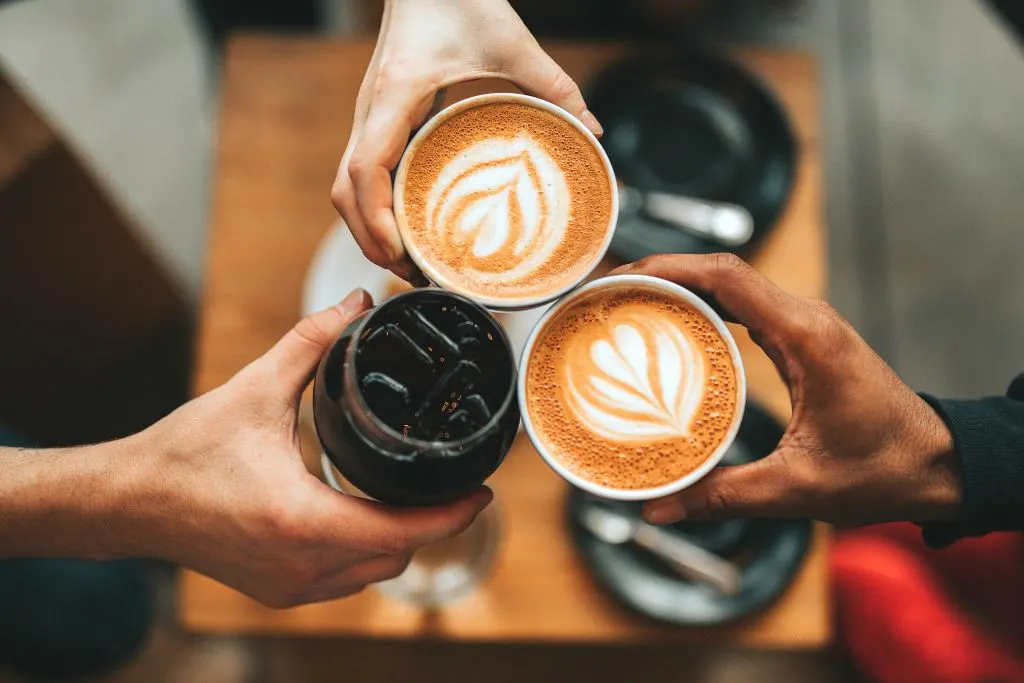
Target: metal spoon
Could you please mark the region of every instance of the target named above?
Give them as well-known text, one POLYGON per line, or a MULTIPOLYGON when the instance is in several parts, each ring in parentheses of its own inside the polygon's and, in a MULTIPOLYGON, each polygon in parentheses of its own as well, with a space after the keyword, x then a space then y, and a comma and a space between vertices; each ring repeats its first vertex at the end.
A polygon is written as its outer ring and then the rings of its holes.
POLYGON ((642 521, 631 518, 603 506, 589 505, 581 512, 581 521, 595 536, 607 543, 618 545, 631 541, 665 560, 683 577, 709 585, 725 595, 734 595, 740 590, 742 581, 740 569, 734 564, 685 539, 642 521))
POLYGON ((733 248, 741 246, 750 240, 754 230, 753 218, 747 209, 738 205, 657 192, 645 192, 620 184, 619 189, 620 210, 636 214, 641 211, 652 218, 662 221, 676 228, 715 242, 725 247, 733 248))

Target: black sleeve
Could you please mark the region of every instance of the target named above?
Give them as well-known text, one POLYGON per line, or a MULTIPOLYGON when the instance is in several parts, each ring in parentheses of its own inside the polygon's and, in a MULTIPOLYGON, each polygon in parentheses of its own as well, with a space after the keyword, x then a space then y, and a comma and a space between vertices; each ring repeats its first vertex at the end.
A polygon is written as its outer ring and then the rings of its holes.
POLYGON ((976 400, 940 400, 926 395, 922 396, 938 413, 951 429, 963 474, 963 506, 960 519, 952 523, 923 525, 925 543, 932 547, 942 547, 964 537, 983 535, 992 531, 1024 531, 1024 374, 1011 384, 1006 397, 993 397, 976 400))

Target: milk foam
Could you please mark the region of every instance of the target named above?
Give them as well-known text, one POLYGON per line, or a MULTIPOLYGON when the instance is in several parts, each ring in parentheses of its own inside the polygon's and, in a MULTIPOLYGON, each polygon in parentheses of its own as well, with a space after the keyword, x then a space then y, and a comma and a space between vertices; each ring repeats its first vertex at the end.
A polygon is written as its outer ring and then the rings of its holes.
POLYGON ((450 160, 439 173, 428 195, 426 206, 426 231, 439 253, 469 249, 473 258, 463 264, 464 275, 480 283, 491 284, 528 277, 549 261, 567 235, 570 216, 570 192, 565 173, 538 140, 525 132, 511 138, 486 139, 471 145, 450 160))
POLYGON ((620 310, 612 311, 606 324, 595 330, 596 335, 580 335, 567 351, 565 368, 566 404, 583 427, 605 439, 622 442, 642 441, 689 436, 694 418, 700 407, 708 370, 703 355, 695 346, 695 341, 667 314, 660 316, 657 310, 620 310))

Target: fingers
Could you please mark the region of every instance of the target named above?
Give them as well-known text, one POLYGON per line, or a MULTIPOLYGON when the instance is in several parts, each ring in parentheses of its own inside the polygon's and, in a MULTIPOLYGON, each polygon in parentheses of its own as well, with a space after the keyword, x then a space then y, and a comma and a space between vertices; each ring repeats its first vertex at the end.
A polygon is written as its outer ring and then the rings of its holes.
POLYGON ((643 509, 643 517, 652 524, 667 524, 686 519, 702 520, 741 517, 779 517, 804 516, 802 489, 783 463, 787 459, 778 451, 765 458, 746 465, 718 467, 696 484, 676 494, 647 503, 643 509))
POLYGON ((360 510, 347 512, 344 516, 346 524, 338 529, 339 536, 354 541, 364 549, 385 555, 391 555, 410 552, 427 544, 449 538, 465 530, 491 501, 494 495, 488 488, 482 487, 471 495, 446 505, 423 508, 397 509, 366 500, 351 498, 342 499, 349 505, 359 506, 360 510))
POLYGON ((666 279, 708 296, 729 315, 745 326, 758 338, 770 337, 770 332, 786 332, 799 302, 797 298, 785 292, 733 254, 692 255, 688 254, 667 254, 653 256, 615 270, 612 274, 643 274, 666 279))
POLYGON ((273 347, 255 363, 257 371, 268 372, 274 379, 274 383, 288 396, 298 395, 306 386, 322 356, 353 318, 372 306, 372 301, 368 293, 361 289, 356 289, 336 306, 313 314, 301 320, 273 347))
POLYGON ((588 110, 579 87, 543 49, 537 44, 535 50, 524 50, 510 69, 510 78, 526 93, 549 101, 561 107, 575 116, 596 136, 600 137, 603 133, 603 128, 593 114, 588 110))
MULTIPOLYGON (((434 100, 434 91, 427 92, 401 83, 380 83, 382 99, 373 102, 366 122, 348 164, 348 173, 354 194, 355 206, 348 206, 346 210, 358 213, 365 231, 363 237, 375 243, 385 261, 377 260, 378 265, 389 267, 404 260, 405 254, 393 213, 393 193, 391 173, 398 165, 413 128, 425 118, 434 100)), ((343 204, 351 204, 349 200, 342 196, 343 204)), ((353 230, 358 242, 361 237, 353 230)))

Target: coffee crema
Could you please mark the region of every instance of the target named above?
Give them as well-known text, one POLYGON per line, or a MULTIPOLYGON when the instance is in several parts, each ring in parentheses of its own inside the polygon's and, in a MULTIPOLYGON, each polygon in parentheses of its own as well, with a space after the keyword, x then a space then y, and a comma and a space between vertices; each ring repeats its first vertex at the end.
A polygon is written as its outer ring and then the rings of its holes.
POLYGON ((633 490, 657 487, 681 479, 711 457, 730 432, 737 409, 738 375, 727 344, 713 324, 700 312, 662 290, 624 286, 595 290, 578 298, 548 321, 535 340, 526 369, 526 406, 534 431, 549 455, 579 477, 607 488, 633 490))
POLYGON ((453 288, 471 297, 488 297, 509 305, 568 289, 593 269, 605 248, 612 221, 612 182, 597 146, 571 124, 550 111, 517 101, 488 101, 457 112, 443 120, 410 150, 397 182, 403 183, 402 201, 395 209, 406 241, 453 288))

